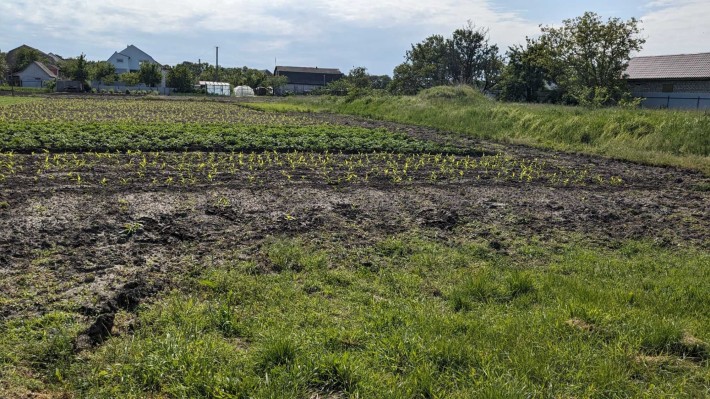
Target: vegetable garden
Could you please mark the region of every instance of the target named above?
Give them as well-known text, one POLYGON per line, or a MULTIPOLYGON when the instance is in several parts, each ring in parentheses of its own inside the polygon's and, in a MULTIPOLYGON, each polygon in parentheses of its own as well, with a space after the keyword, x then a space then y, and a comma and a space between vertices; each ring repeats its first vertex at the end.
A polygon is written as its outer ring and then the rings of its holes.
POLYGON ((709 394, 709 278, 710 180, 701 173, 482 141, 435 129, 308 112, 266 112, 227 102, 145 99, 48 98, 0 106, 0 397, 194 397, 199 398, 302 397, 546 397, 701 396, 709 394))

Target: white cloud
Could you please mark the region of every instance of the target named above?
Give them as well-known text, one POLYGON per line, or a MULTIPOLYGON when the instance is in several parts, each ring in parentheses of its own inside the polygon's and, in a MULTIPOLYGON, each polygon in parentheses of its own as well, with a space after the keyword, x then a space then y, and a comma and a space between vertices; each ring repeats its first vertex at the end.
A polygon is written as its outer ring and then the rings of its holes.
POLYGON ((710 3, 706 0, 658 0, 647 4, 649 11, 641 18, 643 22, 644 34, 647 38, 642 55, 655 55, 706 52, 710 51, 707 39, 710 35, 710 24, 708 19, 710 15, 710 3))
POLYGON ((207 0, 203 1, 185 0, 157 1, 133 0, 78 1, 74 0, 26 0, 0 4, 0 13, 16 26, 32 25, 35 30, 47 30, 46 34, 70 37, 95 38, 124 37, 134 32, 154 34, 187 33, 197 30, 260 34, 281 37, 298 36, 302 38, 315 37, 325 28, 334 24, 351 24, 355 26, 386 29, 406 26, 440 30, 447 33, 471 19, 479 26, 490 26, 492 35, 501 37, 505 42, 521 41, 525 34, 533 33, 536 27, 513 13, 496 11, 488 0, 478 0, 463 2, 452 0, 433 2, 429 0, 362 0, 358 1, 334 0, 313 0, 297 4, 283 0, 265 2, 250 0, 207 0))

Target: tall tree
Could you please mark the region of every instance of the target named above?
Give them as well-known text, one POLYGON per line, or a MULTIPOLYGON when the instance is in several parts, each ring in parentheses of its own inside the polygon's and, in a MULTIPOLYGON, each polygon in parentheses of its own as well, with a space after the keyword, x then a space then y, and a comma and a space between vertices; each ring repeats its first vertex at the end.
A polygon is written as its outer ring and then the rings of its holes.
POLYGON ((640 51, 645 41, 640 35, 639 21, 634 18, 624 21, 618 18, 609 18, 605 23, 597 13, 587 12, 578 18, 563 20, 563 26, 557 28, 549 26, 541 27, 542 34, 539 39, 547 54, 544 58, 546 67, 550 72, 552 80, 563 89, 567 98, 572 102, 583 104, 608 105, 616 103, 628 94, 628 88, 623 75, 633 52, 640 51))
POLYGON ((143 62, 140 66, 139 73, 139 81, 145 84, 150 87, 154 87, 161 83, 162 79, 162 74, 159 65, 151 62, 143 62))
POLYGON ((179 92, 191 92, 194 88, 195 80, 195 76, 189 66, 183 63, 175 66, 168 71, 167 78, 167 86, 174 88, 179 92))
POLYGON ((79 81, 83 82, 87 80, 89 76, 88 65, 84 54, 82 53, 78 58, 68 59, 63 62, 60 70, 62 74, 72 80, 79 81))
POLYGON ((455 30, 450 38, 445 38, 440 35, 432 35, 420 43, 412 45, 411 49, 405 54, 405 62, 396 67, 390 89, 395 92, 403 94, 413 94, 423 89, 439 85, 458 84, 467 84, 483 90, 489 90, 497 83, 503 64, 498 47, 489 43, 487 30, 476 28, 470 20, 467 25, 462 28, 455 30))
POLYGON ((499 55, 499 50, 496 44, 489 44, 488 29, 478 28, 469 20, 465 27, 455 30, 451 38, 447 42, 449 49, 449 61, 448 66, 451 77, 455 83, 470 85, 487 91, 497 82, 503 63, 499 55))
POLYGON ((549 80, 549 74, 544 65, 544 60, 545 50, 539 42, 533 39, 528 38, 526 47, 518 45, 510 47, 507 53, 508 62, 503 71, 500 84, 501 94, 501 98, 508 101, 521 101, 534 102, 539 100, 538 93, 544 89, 546 81, 549 80))

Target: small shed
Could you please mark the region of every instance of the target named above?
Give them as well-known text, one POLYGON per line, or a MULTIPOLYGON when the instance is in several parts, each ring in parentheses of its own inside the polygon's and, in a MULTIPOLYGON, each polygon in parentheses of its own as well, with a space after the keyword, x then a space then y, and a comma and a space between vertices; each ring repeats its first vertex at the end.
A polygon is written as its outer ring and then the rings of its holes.
POLYGON ((231 87, 230 83, 224 82, 202 81, 198 81, 198 89, 205 90, 207 94, 214 95, 227 96, 231 96, 231 87))
POLYGON ((237 86, 234 90, 234 95, 237 97, 251 97, 255 96, 255 92, 254 91, 251 87, 247 86, 237 86))

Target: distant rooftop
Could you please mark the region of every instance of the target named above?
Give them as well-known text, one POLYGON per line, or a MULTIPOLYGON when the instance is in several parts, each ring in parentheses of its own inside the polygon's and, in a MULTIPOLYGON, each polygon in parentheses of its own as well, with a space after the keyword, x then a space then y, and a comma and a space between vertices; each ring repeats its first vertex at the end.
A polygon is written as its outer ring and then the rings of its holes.
POLYGON ((652 79, 710 79, 710 53, 700 53, 696 54, 687 54, 656 56, 637 57, 630 60, 626 73, 629 80, 652 79))
POLYGON ((335 68, 329 68, 307 67, 281 66, 276 66, 275 73, 280 72, 287 72, 308 73, 329 74, 336 75, 340 75, 343 73, 339 69, 335 68))

